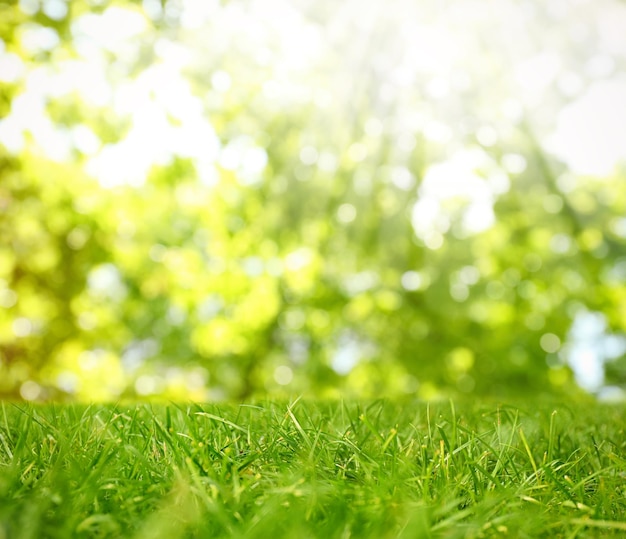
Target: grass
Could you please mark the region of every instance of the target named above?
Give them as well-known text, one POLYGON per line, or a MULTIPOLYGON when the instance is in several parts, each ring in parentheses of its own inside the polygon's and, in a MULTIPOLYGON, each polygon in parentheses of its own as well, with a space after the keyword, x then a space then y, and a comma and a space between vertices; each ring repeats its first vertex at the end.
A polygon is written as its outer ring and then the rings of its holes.
POLYGON ((569 538, 626 537, 626 442, 623 407, 573 405, 516 407, 479 404, 427 404, 415 401, 335 402, 296 401, 291 403, 267 401, 252 405, 115 405, 105 406, 1 404, 0 421, 0 539, 75 537, 169 539, 193 537, 294 538, 560 537, 569 538))

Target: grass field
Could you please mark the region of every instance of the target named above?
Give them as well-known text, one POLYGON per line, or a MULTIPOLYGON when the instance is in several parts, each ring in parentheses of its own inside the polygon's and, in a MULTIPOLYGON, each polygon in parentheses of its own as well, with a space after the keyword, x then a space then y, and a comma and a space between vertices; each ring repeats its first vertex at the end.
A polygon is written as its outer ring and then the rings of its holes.
POLYGON ((415 401, 333 402, 296 401, 291 403, 267 401, 251 405, 127 405, 105 406, 1 404, 0 420, 0 538, 111 537, 170 539, 189 537, 295 538, 548 537, 626 537, 626 444, 624 408, 595 405, 531 405, 518 407, 478 404, 427 404, 415 401))

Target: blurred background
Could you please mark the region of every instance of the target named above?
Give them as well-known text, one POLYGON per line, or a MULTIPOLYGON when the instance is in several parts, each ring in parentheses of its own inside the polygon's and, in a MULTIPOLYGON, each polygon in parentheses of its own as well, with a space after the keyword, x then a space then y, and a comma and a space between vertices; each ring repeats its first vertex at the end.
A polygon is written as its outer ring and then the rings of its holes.
POLYGON ((0 3, 0 396, 7 399, 100 401, 126 399, 242 399, 262 395, 372 396, 409 394, 425 398, 471 394, 499 397, 546 394, 623 398, 626 376, 626 4, 618 0, 381 1, 333 0, 143 0, 20 0, 0 3))

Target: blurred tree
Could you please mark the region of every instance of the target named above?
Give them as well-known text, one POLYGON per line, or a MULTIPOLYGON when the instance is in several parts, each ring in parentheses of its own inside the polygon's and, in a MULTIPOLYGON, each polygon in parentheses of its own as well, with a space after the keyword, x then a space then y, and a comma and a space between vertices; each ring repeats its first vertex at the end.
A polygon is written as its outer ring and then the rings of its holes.
MULTIPOLYGON (((272 69, 271 54, 287 54, 272 40, 251 64, 249 43, 228 44, 234 39, 209 18, 202 23, 217 33, 213 55, 204 56, 205 42, 179 2, 166 2, 102 3, 86 12, 83 3, 25 2, 2 6, 3 63, 17 74, 3 75, 0 172, 0 395, 17 398, 104 399, 135 397, 245 398, 266 391, 369 395, 411 393, 426 397, 460 392, 497 395, 576 391, 567 356, 572 322, 581 311, 602 311, 615 334, 626 332, 624 269, 626 186, 623 169, 608 178, 577 177, 543 151, 526 124, 504 121, 508 135, 496 144, 492 130, 473 128, 453 143, 437 121, 406 120, 415 96, 400 89, 392 100, 384 97, 376 55, 371 48, 347 50, 339 62, 364 66, 347 92, 334 94, 310 82, 319 70, 341 71, 326 57, 314 58, 312 72, 281 72, 282 64, 272 69), (119 34, 99 32, 112 26, 119 34)), ((449 102, 456 115, 471 103, 478 110, 490 110, 480 92, 449 102)), ((609 380, 624 382, 620 361, 608 368, 609 380)), ((375 42, 394 41, 380 24, 375 42)), ((422 115, 438 116, 421 97, 422 115)), ((240 16, 243 3, 223 10, 240 16)))

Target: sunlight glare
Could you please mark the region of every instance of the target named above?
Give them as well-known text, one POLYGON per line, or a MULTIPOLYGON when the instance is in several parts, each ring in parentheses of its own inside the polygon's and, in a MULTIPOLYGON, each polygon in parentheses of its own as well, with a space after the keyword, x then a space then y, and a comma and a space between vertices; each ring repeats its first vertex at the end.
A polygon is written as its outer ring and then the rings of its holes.
POLYGON ((595 82, 580 98, 563 108, 559 115, 556 130, 549 142, 551 148, 557 156, 567 163, 571 171, 575 174, 605 176, 611 174, 615 166, 620 162, 626 160, 626 81, 621 80, 595 82))

